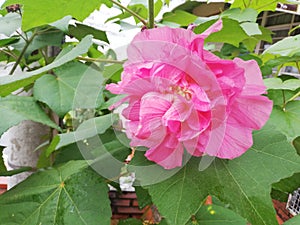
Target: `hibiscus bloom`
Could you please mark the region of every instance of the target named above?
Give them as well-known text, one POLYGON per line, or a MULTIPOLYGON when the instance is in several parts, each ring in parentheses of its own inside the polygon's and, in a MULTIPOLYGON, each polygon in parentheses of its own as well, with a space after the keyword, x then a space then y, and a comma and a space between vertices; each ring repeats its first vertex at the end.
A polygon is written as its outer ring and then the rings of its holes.
POLYGON ((127 96, 112 108, 127 101, 128 106, 123 110, 122 114, 127 120, 125 127, 127 136, 131 139, 130 146, 144 146, 148 149, 145 154, 146 157, 167 169, 171 169, 182 165, 184 150, 193 156, 201 156, 205 154, 222 158, 232 159, 239 156, 252 146, 252 130, 261 128, 268 119, 272 108, 272 102, 266 97, 260 95, 265 93, 265 88, 258 65, 254 60, 244 61, 240 59, 228 60, 221 59, 203 48, 205 38, 212 32, 222 29, 222 22, 218 21, 204 33, 197 35, 190 30, 175 28, 163 27, 143 31, 136 35, 128 48, 128 60, 124 65, 121 81, 116 84, 109 84, 106 88, 114 94, 123 94, 127 96))

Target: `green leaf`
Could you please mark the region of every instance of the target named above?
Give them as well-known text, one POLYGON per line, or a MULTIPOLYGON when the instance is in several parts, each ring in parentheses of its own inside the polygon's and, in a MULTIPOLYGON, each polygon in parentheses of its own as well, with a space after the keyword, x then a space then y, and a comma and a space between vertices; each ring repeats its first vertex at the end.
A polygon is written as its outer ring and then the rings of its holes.
POLYGON ((300 52, 300 35, 297 35, 293 36, 287 37, 277 42, 266 49, 263 53, 264 54, 268 53, 271 54, 284 56, 288 56, 292 57, 295 54, 300 52))
POLYGON ((293 193, 293 191, 298 189, 300 186, 300 173, 295 173, 290 177, 283 179, 276 183, 272 185, 272 188, 276 190, 277 192, 277 196, 280 192, 281 195, 279 200, 283 200, 283 201, 287 202, 289 193, 293 193))
POLYGON ((21 167, 21 168, 13 170, 5 171, 1 172, 0 170, 0 176, 11 176, 21 173, 29 171, 31 171, 34 169, 31 167, 21 167))
POLYGON ((92 27, 85 25, 86 24, 75 23, 75 25, 70 25, 69 28, 69 35, 73 36, 79 40, 80 40, 86 36, 87 35, 93 35, 93 38, 109 43, 108 38, 107 40, 106 32, 102 31, 92 27))
POLYGON ((121 74, 123 70, 123 65, 119 64, 112 64, 114 65, 105 66, 104 69, 103 73, 103 77, 107 79, 111 79, 112 81, 116 81, 116 82, 120 81, 121 77, 121 74))
POLYGON ((16 74, 12 76, 9 75, 0 77, 0 96, 4 96, 8 95, 12 92, 22 87, 26 86, 30 84, 41 76, 41 74, 55 68, 60 66, 74 59, 78 56, 87 52, 89 48, 92 44, 92 36, 89 35, 84 38, 77 46, 71 49, 70 48, 68 52, 63 51, 64 55, 58 55, 57 57, 52 63, 45 66, 39 69, 30 72, 18 74, 16 74))
POLYGON ((258 24, 256 23, 250 22, 246 22, 241 24, 240 25, 246 33, 248 36, 261 35, 262 35, 262 33, 260 29, 258 24))
POLYGON ((80 140, 73 144, 63 147, 59 150, 55 160, 55 164, 66 162, 69 160, 79 159, 84 159, 92 161, 91 165, 100 175, 104 177, 108 180, 114 181, 120 176, 121 170, 125 165, 125 159, 127 158, 131 151, 127 144, 124 144, 124 141, 118 135, 116 136, 114 129, 108 129, 104 133, 82 140, 80 140))
POLYGON ((283 225, 299 225, 300 223, 300 215, 298 215, 286 221, 283 225))
POLYGON ((22 30, 26 31, 39 26, 49 24, 61 19, 66 16, 70 15, 80 21, 82 21, 91 14, 94 10, 99 8, 102 3, 110 5, 109 1, 105 0, 97 1, 99 0, 91 0, 87 2, 79 0, 74 0, 71 2, 67 1, 55 0, 47 0, 41 1, 37 4, 36 0, 26 0, 18 1, 12 0, 14 1, 6 1, 6 4, 4 6, 16 3, 19 3, 23 5, 24 13, 23 11, 22 30))
MULTIPOLYGON (((33 40, 30 44, 26 50, 25 54, 26 58, 28 56, 34 51, 41 48, 48 46, 61 46, 62 43, 64 38, 64 33, 56 29, 51 29, 51 30, 44 32, 43 32, 39 35, 35 36, 33 40)), ((21 52, 26 44, 25 40, 21 38, 19 42, 12 45, 12 47, 13 47, 21 52)), ((29 32, 28 37, 30 38, 32 34, 33 33, 29 32)))
POLYGON ((143 225, 143 222, 140 220, 132 218, 131 218, 124 220, 120 220, 118 224, 119 225, 143 225))
MULTIPOLYGON (((148 189, 154 203, 158 208, 159 212, 168 220, 169 224, 176 225, 181 225, 186 223, 198 210, 203 202, 209 194, 215 196, 230 207, 229 208, 248 220, 251 224, 260 225, 277 225, 275 213, 270 195, 271 187, 272 183, 276 182, 295 173, 300 171, 300 158, 283 135, 277 131, 272 127, 266 127, 261 130, 254 133, 254 145, 244 154, 240 157, 233 160, 227 160, 215 159, 209 167, 203 171, 198 171, 200 158, 193 158, 176 174, 160 183, 156 183, 162 176, 160 172, 152 175, 152 183, 144 187, 148 189), (169 204, 171 198, 172 204, 169 204)), ((146 171, 153 163, 138 160, 135 165, 145 165, 146 167, 139 166, 136 170, 137 178, 143 186, 143 179, 147 179, 151 171, 146 171), (144 173, 138 172, 144 169, 144 173)), ((175 171, 168 171, 170 175, 175 171)))
POLYGON ((142 186, 137 186, 136 185, 135 190, 137 196, 139 208, 142 209, 148 205, 151 205, 152 203, 151 197, 148 192, 148 190, 141 187, 142 186))
POLYGON ((4 172, 7 172, 7 169, 4 163, 3 152, 3 151, 5 147, 1 146, 0 147, 0 174, 4 172))
POLYGON ((0 216, 1 224, 21 224, 25 225, 40 224, 54 225, 59 224, 97 225, 101 224, 105 225, 109 225, 111 215, 110 202, 108 196, 108 187, 96 173, 90 169, 86 169, 87 165, 86 161, 71 161, 71 162, 55 168, 37 172, 13 189, 0 196, 0 202, 1 212, 0 216))
POLYGON ((1 39, 0 42, 0 47, 2 47, 10 45, 15 43, 19 41, 19 38, 17 37, 10 37, 12 38, 1 39))
POLYGON ((184 11, 180 10, 176 10, 175 12, 168 12, 163 15, 163 22, 170 22, 178 24, 181 26, 187 26, 192 23, 197 19, 197 16, 194 15, 184 11))
POLYGON ((223 23, 223 27, 220 31, 213 33, 206 38, 205 41, 208 42, 215 42, 228 43, 238 47, 240 42, 241 42, 249 37, 245 32, 243 28, 240 25, 238 21, 230 19, 224 18, 222 19, 223 23), (236 35, 231 35, 234 33, 236 35))
POLYGON ((207 225, 246 225, 247 221, 243 218, 227 208, 215 205, 210 205, 206 206, 202 206, 195 216, 185 225, 196 225, 194 224, 207 225))
POLYGON ((100 146, 95 145, 88 149, 93 153, 94 157, 93 158, 100 156, 103 153, 102 149, 104 149, 112 155, 117 159, 124 162, 127 157, 130 153, 129 148, 117 138, 113 129, 107 129, 104 133, 94 137, 85 139, 77 142, 78 143, 73 143, 66 146, 61 147, 57 153, 55 159, 55 164, 58 164, 70 161, 71 160, 80 160, 84 159, 80 147, 88 142, 90 146, 92 143, 93 145, 94 139, 98 138, 102 145, 100 146))
POLYGON ((68 16, 70 15, 66 16, 59 20, 49 24, 50 25, 64 32, 64 33, 68 33, 69 24, 70 20, 71 22, 72 16, 68 16))
POLYGON ((4 98, 0 98, 0 116, 1 120, 0 129, 0 136, 8 129, 13 126, 18 124, 24 120, 30 120, 41 123, 56 129, 61 130, 46 114, 34 100, 32 97, 16 96, 9 96, 4 98))
POLYGON ((9 36, 12 34, 19 28, 20 28, 21 24, 21 16, 17 13, 9 13, 3 17, 0 17, 0 34, 6 34, 4 35, 9 36))
POLYGON ((291 90, 293 91, 299 88, 300 88, 300 80, 298 79, 291 79, 283 81, 279 78, 267 78, 269 79, 264 79, 264 83, 267 88, 268 89, 291 90))
POLYGON ((275 10, 277 5, 277 1, 271 0, 258 0, 254 1, 250 0, 234 0, 233 5, 232 3, 231 8, 242 8, 240 9, 251 8, 257 10, 258 12, 265 11, 273 11, 275 10))
POLYGON ((298 136, 300 136, 300 101, 294 101, 287 103, 284 109, 282 107, 278 106, 274 106, 274 107, 269 120, 268 123, 272 124, 278 130, 284 134, 286 135, 289 140, 292 140, 298 136))
POLYGON ((94 137, 95 135, 104 133, 109 127, 111 127, 114 122, 116 118, 115 115, 109 114, 103 116, 90 119, 85 121, 78 127, 76 131, 57 135, 52 141, 50 145, 47 150, 47 154, 48 156, 55 150, 73 143, 84 140, 88 138, 94 137))
POLYGON ((243 9, 243 10, 239 8, 231 8, 231 9, 224 11, 221 15, 224 19, 224 17, 229 18, 235 20, 239 22, 256 22, 258 13, 256 10, 249 8, 243 9))
POLYGON ((101 73, 88 66, 79 62, 70 62, 60 67, 53 70, 56 76, 52 75, 44 75, 36 81, 33 90, 35 99, 48 105, 58 116, 63 117, 68 112, 76 108, 97 108, 101 103, 101 91, 100 87, 103 86, 104 79, 101 73))

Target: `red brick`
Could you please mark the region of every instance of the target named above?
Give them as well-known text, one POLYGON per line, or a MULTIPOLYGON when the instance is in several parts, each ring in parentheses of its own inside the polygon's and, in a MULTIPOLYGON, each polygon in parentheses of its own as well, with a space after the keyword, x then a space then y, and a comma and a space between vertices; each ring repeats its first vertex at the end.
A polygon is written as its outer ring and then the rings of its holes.
POLYGON ((6 191, 7 187, 7 184, 0 184, 0 189, 5 189, 6 191))
POLYGON ((130 206, 130 201, 132 200, 126 199, 112 199, 112 205, 117 206, 130 206))
POLYGON ((123 214, 113 214, 112 217, 112 219, 125 219, 129 218, 129 215, 123 214))
POLYGON ((137 200, 133 200, 132 202, 132 206, 134 206, 138 207, 139 205, 137 200))
POLYGON ((0 195, 4 193, 5 191, 6 193, 6 189, 0 189, 0 195))
POLYGON ((134 199, 138 198, 137 197, 135 192, 123 192, 122 194, 118 195, 119 198, 134 199))
POLYGON ((137 207, 118 207, 118 213, 131 214, 143 214, 143 211, 141 210, 137 207))
POLYGON ((112 198, 116 198, 116 192, 114 191, 110 191, 109 193, 109 197, 112 198))

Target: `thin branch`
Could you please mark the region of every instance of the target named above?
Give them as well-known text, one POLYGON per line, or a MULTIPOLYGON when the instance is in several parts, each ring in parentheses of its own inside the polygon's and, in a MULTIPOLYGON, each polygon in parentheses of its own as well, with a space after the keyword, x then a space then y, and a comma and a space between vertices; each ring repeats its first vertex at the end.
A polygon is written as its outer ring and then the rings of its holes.
POLYGON ((293 101, 294 100, 300 96, 300 91, 297 93, 288 100, 287 102, 293 101))
POLYGON ((76 58, 79 60, 82 60, 90 62, 99 62, 108 63, 123 64, 124 62, 125 61, 120 61, 116 60, 108 59, 95 58, 81 57, 80 56, 76 58))
POLYGON ((9 75, 12 75, 15 71, 17 67, 21 61, 27 49, 37 34, 35 31, 30 38, 26 43, 20 54, 13 67, 9 73, 9 75))
POLYGON ((137 18, 139 20, 146 26, 148 25, 146 21, 139 15, 130 9, 124 6, 118 2, 114 0, 110 0, 111 2, 123 9, 129 13, 133 16, 137 18))

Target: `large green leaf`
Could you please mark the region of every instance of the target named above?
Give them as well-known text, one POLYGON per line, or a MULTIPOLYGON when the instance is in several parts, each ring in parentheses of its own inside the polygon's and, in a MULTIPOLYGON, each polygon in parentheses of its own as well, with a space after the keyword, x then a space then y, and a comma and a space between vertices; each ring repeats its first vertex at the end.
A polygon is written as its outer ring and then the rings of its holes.
POLYGON ((291 90, 293 91, 299 88, 300 88, 300 80, 298 79, 289 79, 285 81, 281 81, 283 80, 279 78, 269 78, 264 80, 264 84, 266 85, 267 89, 284 90, 291 90))
POLYGON ((163 22, 170 22, 178 24, 181 26, 187 26, 192 23, 197 19, 197 16, 194 15, 184 11, 180 10, 176 10, 175 12, 168 12, 163 15, 163 22))
POLYGON ((41 1, 31 0, 7 0, 4 5, 5 6, 12 4, 19 3, 23 5, 24 13, 23 11, 22 28, 25 32, 26 31, 32 28, 51 23, 61 19, 66 16, 70 15, 80 21, 84 20, 88 16, 103 3, 111 7, 112 3, 108 0, 92 0, 88 1, 74 0, 72 2, 65 0, 45 0, 41 1))
POLYGON ((58 167, 39 171, 11 190, 0 196, 0 205, 1 209, 0 220, 2 225, 26 225, 41 224, 54 225, 59 224, 70 225, 74 224, 83 225, 109 225, 111 215, 110 202, 108 196, 108 187, 96 173, 90 169, 86 169, 87 165, 85 161, 73 161, 58 167))
POLYGON ((227 10, 222 13, 221 16, 236 20, 239 22, 256 22, 257 16, 258 14, 256 10, 249 8, 243 9, 243 10, 239 8, 234 8, 227 10))
POLYGON ((103 116, 90 119, 85 121, 78 127, 76 131, 67 133, 60 134, 56 136, 55 136, 48 149, 47 150, 47 155, 48 155, 55 150, 73 143, 87 139, 95 136, 95 135, 104 133, 115 121, 116 118, 115 115, 109 114, 103 116))
POLYGON ((277 42, 271 46, 266 49, 263 53, 264 54, 268 53, 276 55, 286 56, 290 56, 291 57, 295 54, 300 52, 300 35, 295 35, 297 36, 293 36, 287 37, 277 42))
POLYGON ((0 34, 6 34, 4 35, 9 36, 12 34, 19 28, 20 28, 21 24, 21 16, 17 13, 9 13, 3 17, 0 17, 0 34))
POLYGON ((245 219, 228 209, 220 206, 214 205, 210 205, 206 206, 202 206, 195 216, 185 225, 193 225, 197 224, 204 225, 246 225, 247 223, 245 219))
POLYGON ((16 96, 9 96, 4 98, 0 98, 0 116, 1 120, 0 127, 0 136, 8 129, 13 126, 18 124, 24 120, 30 120, 41 123, 56 129, 60 129, 46 114, 34 100, 32 97, 16 96))
POLYGON ((300 136, 300 101, 293 101, 288 103, 287 103, 285 107, 283 108, 279 106, 274 106, 273 110, 270 117, 269 123, 276 127, 276 128, 287 136, 289 140, 292 140, 298 136, 300 136))
POLYGON ((83 140, 78 140, 76 143, 63 147, 57 152, 58 154, 56 158, 55 163, 59 163, 74 159, 84 159, 92 161, 91 165, 98 173, 104 177, 109 180, 116 181, 121 174, 121 170, 125 165, 125 160, 130 153, 130 148, 121 141, 115 134, 113 129, 108 129, 106 132, 83 140))
POLYGON ((107 40, 106 32, 102 31, 92 27, 85 25, 86 24, 75 23, 75 25, 70 25, 69 28, 69 35, 73 36, 79 40, 80 40, 86 36, 87 35, 93 35, 94 38, 100 40, 104 41, 108 43, 109 43, 108 38, 107 40))
MULTIPOLYGON (((32 52, 38 49, 48 46, 61 46, 62 43, 64 38, 64 34, 62 31, 55 29, 50 29, 50 30, 43 32, 39 35, 36 35, 33 39, 33 40, 30 44, 26 50, 25 55, 26 56, 30 55, 32 52)), ((17 43, 12 45, 12 47, 20 51, 21 52, 26 44, 25 40, 23 39, 19 39, 21 40, 17 43)), ((32 34, 31 32, 27 32, 31 34, 27 34, 29 38, 32 34)))
MULTIPOLYGON (((228 204, 229 208, 233 210, 248 220, 251 224, 260 225, 277 225, 275 214, 270 195, 271 187, 272 183, 276 182, 283 178, 291 176, 294 173, 300 171, 300 158, 290 144, 282 134, 274 130, 273 127, 267 127, 254 133, 254 145, 242 156, 233 160, 227 160, 215 159, 209 167, 203 171, 199 171, 199 158, 192 158, 177 174, 159 183, 155 182, 161 178, 161 173, 151 174, 153 184, 145 186, 148 189, 154 203, 162 215, 173 225, 180 225, 184 224, 197 212, 205 198, 209 195, 214 195, 223 202, 228 204), (172 204, 169 203, 171 199, 172 204)), ((137 176, 143 186, 143 179, 150 175, 147 171, 151 164, 148 162, 146 167, 142 169, 141 160, 133 160, 134 165, 141 165, 136 168, 137 176), (144 169, 144 173, 138 172, 144 169)), ((168 172, 172 174, 173 170, 168 172)))
POLYGON ((8 95, 12 92, 20 88, 30 84, 40 77, 42 73, 44 73, 50 70, 60 66, 74 59, 78 56, 87 52, 89 48, 92 44, 92 36, 89 35, 84 38, 77 46, 71 49, 68 49, 68 52, 58 56, 55 61, 39 69, 30 72, 18 74, 16 74, 12 76, 9 75, 0 77, 0 96, 4 96, 8 95))
POLYGON ((222 19, 223 23, 223 27, 220 31, 213 33, 207 37, 205 41, 208 42, 215 42, 228 43, 238 47, 240 42, 241 42, 249 37, 244 30, 240 25, 238 21, 232 19, 224 18, 222 19), (234 33, 236 35, 231 35, 234 33))
POLYGON ((100 87, 103 86, 104 79, 101 73, 93 68, 79 62, 70 62, 54 70, 55 75, 45 75, 38 79, 35 83, 33 91, 34 91, 34 96, 37 100, 45 103, 55 112, 61 117, 62 117, 68 112, 76 108, 97 108, 101 103, 101 93, 102 91, 100 87))
MULTIPOLYGON (((251 8, 257 10, 258 12, 265 11, 274 11, 276 8, 278 1, 276 0, 254 0, 256 1, 250 0, 234 0, 233 5, 232 3, 231 8, 242 8, 240 9, 251 8)), ((280 2, 289 2, 284 0, 280 2)))
POLYGON ((300 223, 300 215, 298 215, 294 217, 285 222, 283 225, 299 225, 300 223))

